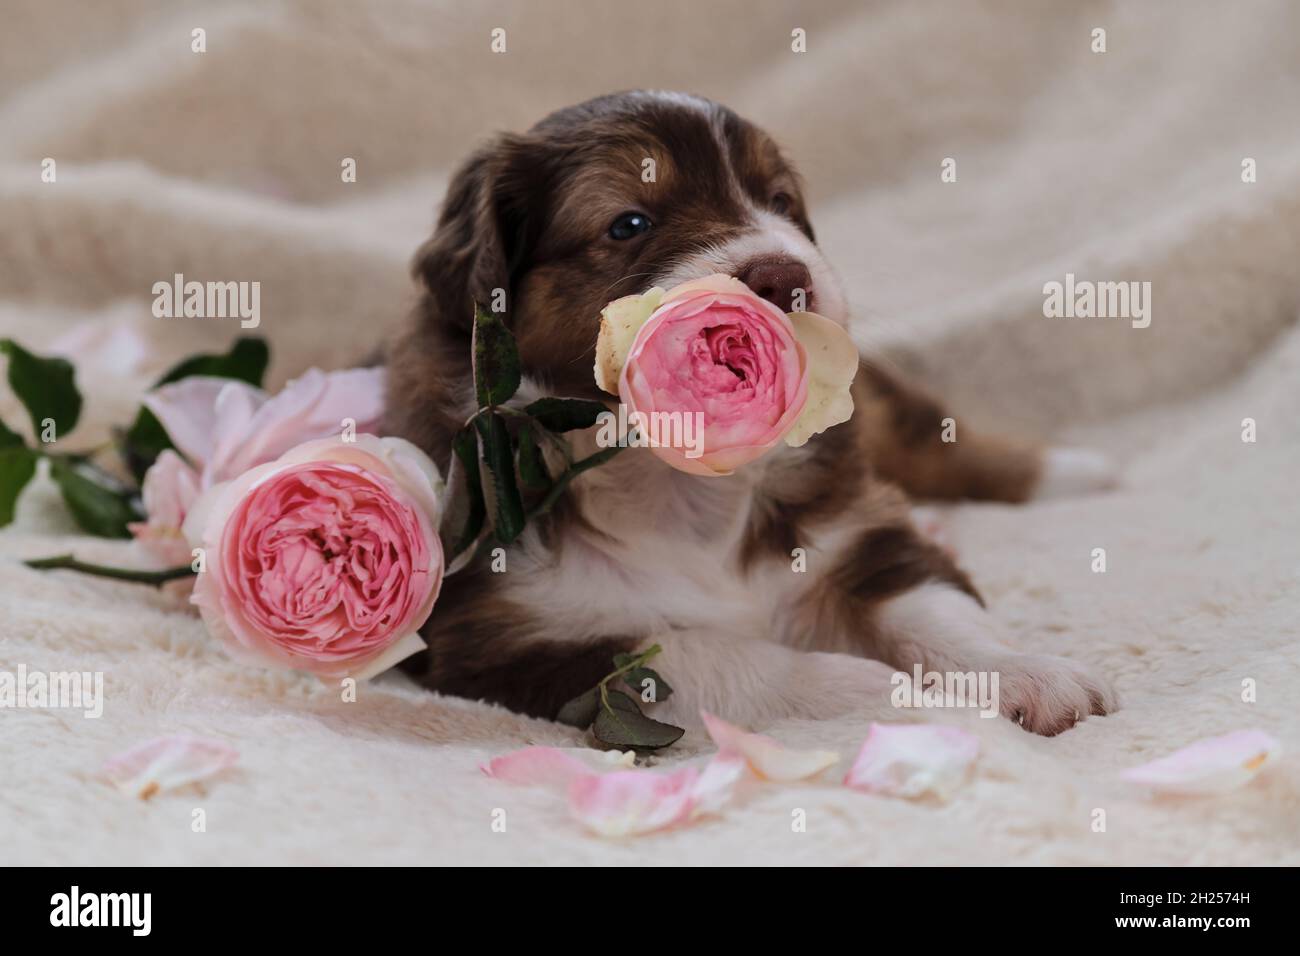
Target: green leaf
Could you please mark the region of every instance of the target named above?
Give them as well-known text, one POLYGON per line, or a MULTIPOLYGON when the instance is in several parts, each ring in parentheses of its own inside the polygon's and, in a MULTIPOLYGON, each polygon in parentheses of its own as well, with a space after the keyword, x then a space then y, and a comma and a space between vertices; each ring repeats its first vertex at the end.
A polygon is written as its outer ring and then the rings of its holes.
POLYGON ((644 715, 631 698, 619 691, 610 690, 608 694, 609 707, 602 706, 593 724, 593 734, 599 740, 612 746, 642 750, 658 749, 672 744, 684 734, 684 729, 655 720, 644 715))
POLYGON ((260 388, 269 362, 269 347, 264 339, 250 336, 237 339, 228 352, 198 354, 183 360, 174 366, 155 383, 156 387, 196 375, 236 379, 260 388))
POLYGON ((145 474, 163 451, 174 447, 161 423, 149 409, 141 406, 133 423, 121 437, 121 449, 127 466, 138 482, 142 482, 145 474))
POLYGON ((556 717, 558 722, 581 729, 585 729, 591 726, 597 715, 600 705, 599 687, 594 687, 589 690, 565 703, 561 708, 556 717))
POLYGON ((635 693, 639 699, 646 689, 642 684, 647 679, 653 681, 653 702, 661 702, 666 700, 673 694, 673 689, 655 670, 645 667, 636 667, 622 676, 624 681, 635 693))
POLYGON ((14 520, 15 506, 20 493, 35 473, 38 455, 20 444, 0 449, 0 527, 6 526, 14 520))
POLYGON ((521 378, 520 362, 514 338, 500 316, 489 312, 476 304, 472 344, 473 374, 477 399, 480 407, 488 407, 503 404, 513 396, 519 387, 521 378))
POLYGON ((72 432, 79 418, 82 406, 82 397, 75 383, 75 372, 71 363, 61 358, 42 358, 28 352, 11 339, 2 339, 0 343, 0 351, 8 356, 8 383, 26 409, 32 422, 34 434, 39 441, 45 419, 52 419, 55 425, 55 440, 72 432))
POLYGON ((602 402, 581 399, 545 397, 533 402, 524 408, 525 413, 533 417, 544 427, 553 432, 562 432, 590 427, 596 424, 601 414, 610 412, 602 402))
MULTIPOLYGON (((154 384, 154 388, 196 375, 228 378, 261 387, 269 359, 269 348, 263 339, 255 337, 243 337, 237 340, 228 352, 221 354, 203 354, 192 356, 175 365, 154 384)), ((137 481, 142 481, 144 474, 162 451, 172 448, 173 444, 160 422, 147 408, 141 407, 133 423, 123 436, 122 448, 126 462, 137 481)))
POLYGON ((126 494, 107 488, 91 479, 65 459, 50 459, 50 475, 60 489, 65 502, 78 524, 88 533, 103 537, 124 538, 131 536, 127 524, 142 518, 132 506, 126 494))
POLYGON ((535 491, 545 490, 550 484, 550 476, 531 426, 526 423, 520 427, 518 434, 518 467, 520 480, 525 488, 535 491))
POLYGON ((485 523, 486 509, 480 474, 478 442, 473 426, 466 426, 457 433, 452 442, 452 449, 456 459, 460 463, 466 479, 464 483, 468 499, 468 505, 465 525, 451 551, 451 559, 461 554, 476 541, 485 523))
POLYGON ((494 412, 474 419, 483 447, 483 459, 491 476, 495 495, 496 509, 494 528, 497 539, 504 545, 514 541, 523 530, 525 520, 523 507, 516 481, 514 461, 509 434, 504 419, 500 414, 494 412))

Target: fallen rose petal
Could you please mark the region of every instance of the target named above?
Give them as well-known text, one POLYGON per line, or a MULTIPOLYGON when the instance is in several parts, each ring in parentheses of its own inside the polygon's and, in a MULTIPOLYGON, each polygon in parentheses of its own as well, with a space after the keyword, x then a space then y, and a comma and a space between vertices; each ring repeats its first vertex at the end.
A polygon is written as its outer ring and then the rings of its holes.
POLYGON ((954 727, 919 724, 911 725, 893 725, 873 723, 868 737, 844 781, 845 785, 857 790, 909 798, 931 793, 946 800, 961 782, 976 758, 979 748, 978 737, 954 727))
POLYGON ((179 788, 206 779, 235 764, 238 759, 238 751, 220 741, 188 735, 177 735, 154 738, 109 759, 101 770, 104 777, 120 789, 146 799, 161 791, 179 788))
POLYGON ((740 782, 748 772, 748 764, 743 756, 733 753, 719 753, 713 757, 700 774, 693 787, 693 805, 691 809, 692 818, 703 815, 718 815, 725 805, 731 801, 740 782))
POLYGON ((615 837, 638 835, 658 831, 689 819, 696 805, 696 786, 701 774, 693 767, 687 767, 670 774, 659 774, 642 770, 616 771, 604 774, 594 773, 578 777, 571 782, 568 793, 568 804, 571 815, 586 828, 602 836, 615 837))
POLYGON ((840 756, 835 752, 815 750, 807 751, 790 749, 769 737, 748 732, 702 710, 701 715, 708 731, 721 753, 740 755, 757 776, 771 781, 788 782, 806 779, 816 775, 838 762, 840 756))
POLYGON ((1255 777, 1264 766, 1280 757, 1282 750, 1280 742, 1267 733, 1257 730, 1244 730, 1202 740, 1180 749, 1164 757, 1124 771, 1120 775, 1122 779, 1149 787, 1157 792, 1186 795, 1202 795, 1224 793, 1242 786, 1255 777))
POLYGON ((634 767, 635 751, 599 751, 588 748, 564 748, 533 746, 494 758, 480 768, 486 775, 510 784, 565 790, 576 777, 596 771, 610 771, 634 767))
POLYGON ((526 748, 495 758, 481 768, 486 775, 508 783, 525 786, 539 786, 549 788, 565 788, 576 778, 590 772, 588 766, 572 754, 558 748, 537 746, 526 748))
POLYGON ((691 766, 667 775, 631 768, 636 753, 548 747, 528 747, 496 758, 480 767, 486 775, 510 784, 567 791, 570 814, 591 831, 603 836, 629 836, 652 832, 703 816, 719 813, 731 799, 740 780, 747 774, 747 763, 739 754, 718 754, 700 771, 691 766))

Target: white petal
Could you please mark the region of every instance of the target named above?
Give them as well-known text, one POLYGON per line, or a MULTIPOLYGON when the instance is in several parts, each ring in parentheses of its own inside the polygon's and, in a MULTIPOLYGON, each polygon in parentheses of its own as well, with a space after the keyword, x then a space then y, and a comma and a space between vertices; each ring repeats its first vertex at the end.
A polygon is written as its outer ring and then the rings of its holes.
POLYGON ((769 780, 783 782, 807 779, 816 775, 838 762, 840 756, 834 752, 817 750, 807 751, 790 749, 769 737, 747 732, 702 710, 701 715, 710 735, 723 754, 739 754, 759 777, 769 780))
POLYGON ((603 390, 616 396, 619 392, 619 377, 637 333, 660 304, 664 294, 664 289, 655 287, 643 294, 628 296, 612 301, 602 310, 596 350, 595 375, 597 385, 603 390))
POLYGON ((235 764, 238 758, 237 751, 220 741, 187 735, 177 735, 152 739, 108 760, 102 770, 103 776, 122 790, 146 799, 161 791, 179 788, 205 779, 235 764))
POLYGON ((711 759, 697 779, 693 788, 693 798, 692 817, 703 815, 717 815, 731 801, 740 783, 749 773, 748 762, 739 754, 720 752, 711 759))
POLYGON ((585 747, 567 748, 532 746, 496 758, 480 767, 485 774, 501 781, 524 786, 538 786, 563 792, 575 778, 592 773, 628 769, 634 767, 636 751, 600 751, 585 747))
POLYGON ((864 791, 909 798, 931 793, 946 800, 961 783, 979 753, 978 737, 954 727, 921 724, 895 725, 873 723, 868 737, 844 781, 847 786, 864 791))
POLYGON ((564 791, 574 779, 590 773, 588 765, 569 751, 561 748, 532 746, 495 758, 480 768, 486 775, 505 782, 523 786, 534 786, 564 791))
POLYGON ((1156 792, 1189 795, 1214 794, 1228 792, 1249 782, 1268 764, 1276 762, 1282 751, 1281 743, 1268 734, 1258 730, 1243 730, 1199 741, 1164 757, 1122 772, 1121 779, 1149 787, 1156 792))
POLYGON ((803 410, 784 440, 792 447, 802 446, 814 435, 849 419, 854 411, 851 389, 859 364, 859 349, 845 330, 832 320, 810 312, 787 314, 794 327, 796 338, 806 351, 808 366, 808 398, 803 410))
POLYGON ((695 768, 687 767, 670 774, 659 774, 643 770, 616 771, 604 774, 589 774, 576 778, 569 787, 568 800, 571 816, 592 832, 608 837, 632 836, 661 830, 689 819, 695 805, 695 789, 699 776, 695 768))

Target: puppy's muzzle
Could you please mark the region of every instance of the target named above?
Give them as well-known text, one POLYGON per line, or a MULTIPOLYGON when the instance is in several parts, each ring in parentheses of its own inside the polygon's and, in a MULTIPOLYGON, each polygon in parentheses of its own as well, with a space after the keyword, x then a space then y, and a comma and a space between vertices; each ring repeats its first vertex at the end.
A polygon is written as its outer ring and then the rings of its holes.
POLYGON ((802 261, 790 258, 762 257, 750 261, 739 270, 737 277, 760 297, 773 303, 784 312, 795 311, 796 304, 802 312, 810 310, 813 296, 810 271, 802 261), (801 289, 803 294, 801 302, 796 302, 796 296, 801 289))

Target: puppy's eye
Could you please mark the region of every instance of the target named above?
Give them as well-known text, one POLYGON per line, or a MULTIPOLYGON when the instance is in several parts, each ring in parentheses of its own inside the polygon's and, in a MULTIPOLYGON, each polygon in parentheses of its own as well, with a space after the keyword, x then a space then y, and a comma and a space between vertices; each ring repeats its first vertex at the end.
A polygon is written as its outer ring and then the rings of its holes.
POLYGON ((647 215, 635 212, 627 212, 617 217, 610 226, 608 234, 613 239, 620 241, 630 239, 647 231, 651 228, 652 224, 647 215))
POLYGON ((791 196, 784 192, 777 192, 770 200, 769 204, 773 212, 779 215, 788 215, 791 211, 793 207, 793 200, 791 196))

